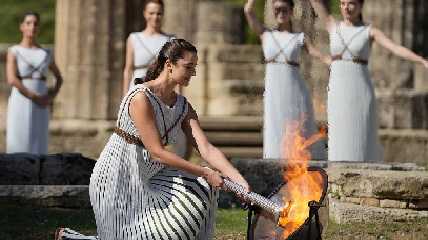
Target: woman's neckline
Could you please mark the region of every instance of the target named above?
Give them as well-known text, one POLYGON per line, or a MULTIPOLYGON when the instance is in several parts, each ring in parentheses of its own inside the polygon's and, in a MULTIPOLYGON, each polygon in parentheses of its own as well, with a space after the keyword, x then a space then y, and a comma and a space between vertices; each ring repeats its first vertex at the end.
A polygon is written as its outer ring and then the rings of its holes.
POLYGON ((283 34, 300 34, 300 32, 292 32, 285 30, 280 31, 279 29, 275 28, 274 27, 273 31, 276 32, 283 34))
POLYGON ((142 84, 151 94, 152 95, 158 99, 159 101, 160 102, 169 109, 174 109, 176 106, 178 102, 179 98, 179 94, 175 93, 176 97, 174 102, 173 105, 169 105, 167 104, 157 95, 155 93, 150 87, 151 86, 149 86, 144 83, 142 84))
POLYGON ((29 50, 38 50, 42 48, 38 46, 26 47, 20 44, 16 45, 19 46, 21 48, 29 50))
POLYGON ((150 35, 145 33, 142 31, 139 32, 139 33, 142 37, 151 38, 161 37, 166 36, 165 34, 161 32, 159 33, 154 34, 150 34, 150 35))
POLYGON ((363 22, 360 23, 362 24, 356 25, 349 25, 344 22, 345 21, 340 21, 339 23, 340 27, 350 27, 354 28, 361 27, 366 27, 367 25, 363 22))

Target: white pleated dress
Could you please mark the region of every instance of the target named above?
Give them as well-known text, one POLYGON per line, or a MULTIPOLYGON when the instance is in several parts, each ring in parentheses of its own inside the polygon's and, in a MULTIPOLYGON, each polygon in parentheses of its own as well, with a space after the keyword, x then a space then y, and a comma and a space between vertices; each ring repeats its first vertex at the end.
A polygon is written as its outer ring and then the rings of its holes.
MULTIPOLYGON (((155 61, 158 54, 165 43, 174 38, 172 35, 163 34, 159 34, 150 36, 146 35, 141 32, 134 32, 130 34, 130 38, 134 51, 134 70, 131 82, 129 87, 132 88, 134 85, 134 78, 145 78, 149 65, 155 61)), ((185 157, 187 148, 185 133, 179 130, 178 137, 180 139, 174 147, 175 152, 181 157, 185 157)))
POLYGON ((367 61, 369 58, 371 49, 370 30, 370 26, 347 26, 342 23, 338 23, 329 31, 330 37, 330 46, 332 55, 338 55, 342 56, 342 60, 332 61, 330 75, 328 97, 328 122, 329 126, 328 157, 329 161, 360 161, 373 162, 382 161, 382 149, 379 143, 377 131, 378 127, 376 104, 376 99, 374 93, 374 89, 367 64, 362 64, 351 60, 354 59, 361 59, 367 61))
MULTIPOLYGON (((46 154, 48 151, 48 135, 49 113, 48 108, 39 106, 31 100, 22 95, 14 86, 8 101, 6 139, 6 153, 24 152, 36 154, 46 154)), ((51 62, 51 51, 41 48, 26 48, 19 45, 15 45, 8 49, 15 56, 18 71, 17 75, 21 80, 23 85, 28 89, 40 95, 47 94, 47 87, 45 77, 51 62)))
MULTIPOLYGON (((94 168, 89 187, 91 202, 94 210, 97 226, 98 236, 101 240, 156 239, 212 239, 213 233, 218 194, 204 179, 174 168, 166 166, 151 158, 150 153, 142 146, 131 144, 115 133, 110 138, 94 168)), ((174 126, 167 136, 169 143, 174 143, 183 120, 188 110, 188 105, 184 97, 179 95, 176 103, 172 108, 166 105, 146 87, 141 84, 133 87, 122 102, 118 119, 117 126, 129 134, 139 138, 139 134, 128 112, 130 102, 133 96, 139 92, 145 93, 153 107, 156 118, 156 124, 161 136, 165 136, 165 130, 174 126), (180 122, 173 126, 178 118, 180 122)))
MULTIPOLYGON (((307 137, 317 132, 313 111, 312 102, 309 92, 300 74, 298 64, 302 47, 304 44, 304 33, 292 33, 273 30, 274 31, 265 31, 262 36, 263 50, 266 63, 264 102, 263 154, 263 158, 277 159, 286 157, 287 149, 282 143, 283 138, 287 136, 286 126, 291 122, 296 121, 304 121, 303 126, 303 135, 307 137)), ((326 159, 326 154, 325 149, 321 143, 317 143, 311 146, 312 159, 326 159)))

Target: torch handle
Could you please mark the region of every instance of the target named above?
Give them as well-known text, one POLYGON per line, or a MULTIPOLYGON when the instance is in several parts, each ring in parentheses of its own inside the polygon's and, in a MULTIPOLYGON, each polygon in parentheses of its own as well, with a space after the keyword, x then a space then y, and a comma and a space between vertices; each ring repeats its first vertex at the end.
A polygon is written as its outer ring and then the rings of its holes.
POLYGON ((249 202, 257 206, 258 206, 274 215, 275 219, 278 219, 280 214, 282 210, 282 207, 278 204, 267 198, 261 195, 254 192, 247 192, 243 186, 239 184, 234 182, 228 178, 223 178, 223 188, 228 191, 232 192, 240 196, 244 201, 249 202))

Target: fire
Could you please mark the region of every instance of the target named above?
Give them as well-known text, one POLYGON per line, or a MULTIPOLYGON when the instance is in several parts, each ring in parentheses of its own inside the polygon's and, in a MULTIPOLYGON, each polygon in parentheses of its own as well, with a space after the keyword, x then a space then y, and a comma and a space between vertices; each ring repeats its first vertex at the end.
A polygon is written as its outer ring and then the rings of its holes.
POLYGON ((282 238, 285 239, 302 225, 309 216, 309 212, 308 201, 319 201, 323 192, 322 177, 319 172, 308 172, 308 162, 311 158, 310 146, 322 138, 326 137, 326 132, 323 128, 317 133, 307 138, 304 137, 302 133, 304 121, 294 121, 286 124, 286 134, 283 139, 282 145, 283 149, 282 154, 284 160, 285 158, 287 168, 284 172, 284 179, 287 183, 288 191, 283 200, 285 204, 283 211, 279 220, 278 225, 284 228, 282 238))

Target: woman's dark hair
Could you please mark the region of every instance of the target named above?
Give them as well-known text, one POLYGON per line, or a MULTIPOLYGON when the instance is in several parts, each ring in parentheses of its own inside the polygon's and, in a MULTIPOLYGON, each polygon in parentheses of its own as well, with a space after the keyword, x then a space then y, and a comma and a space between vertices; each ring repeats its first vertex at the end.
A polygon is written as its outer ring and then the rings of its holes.
POLYGON ((23 23, 25 20, 27 16, 34 16, 37 20, 37 22, 40 22, 40 14, 36 12, 30 11, 28 12, 27 12, 22 15, 20 23, 23 23))
POLYGON ((137 78, 134 80, 135 84, 140 84, 152 80, 156 79, 164 69, 165 62, 169 59, 171 63, 176 64, 178 60, 183 58, 185 52, 191 52, 196 54, 197 50, 195 46, 183 39, 172 39, 164 44, 159 53, 155 62, 149 66, 144 80, 141 78, 137 78))
POLYGON ((146 10, 146 8, 149 3, 153 3, 158 4, 162 7, 163 10, 164 8, 164 4, 163 0, 146 0, 143 7, 143 10, 146 10))
MULTIPOLYGON (((359 16, 361 22, 363 22, 363 18, 362 11, 359 16)), ((364 4, 364 0, 359 0, 359 1, 361 4, 362 7, 364 4)))
POLYGON ((281 1, 279 2, 284 2, 288 4, 289 4, 292 9, 294 8, 294 4, 295 5, 293 0, 275 0, 272 2, 281 1))

